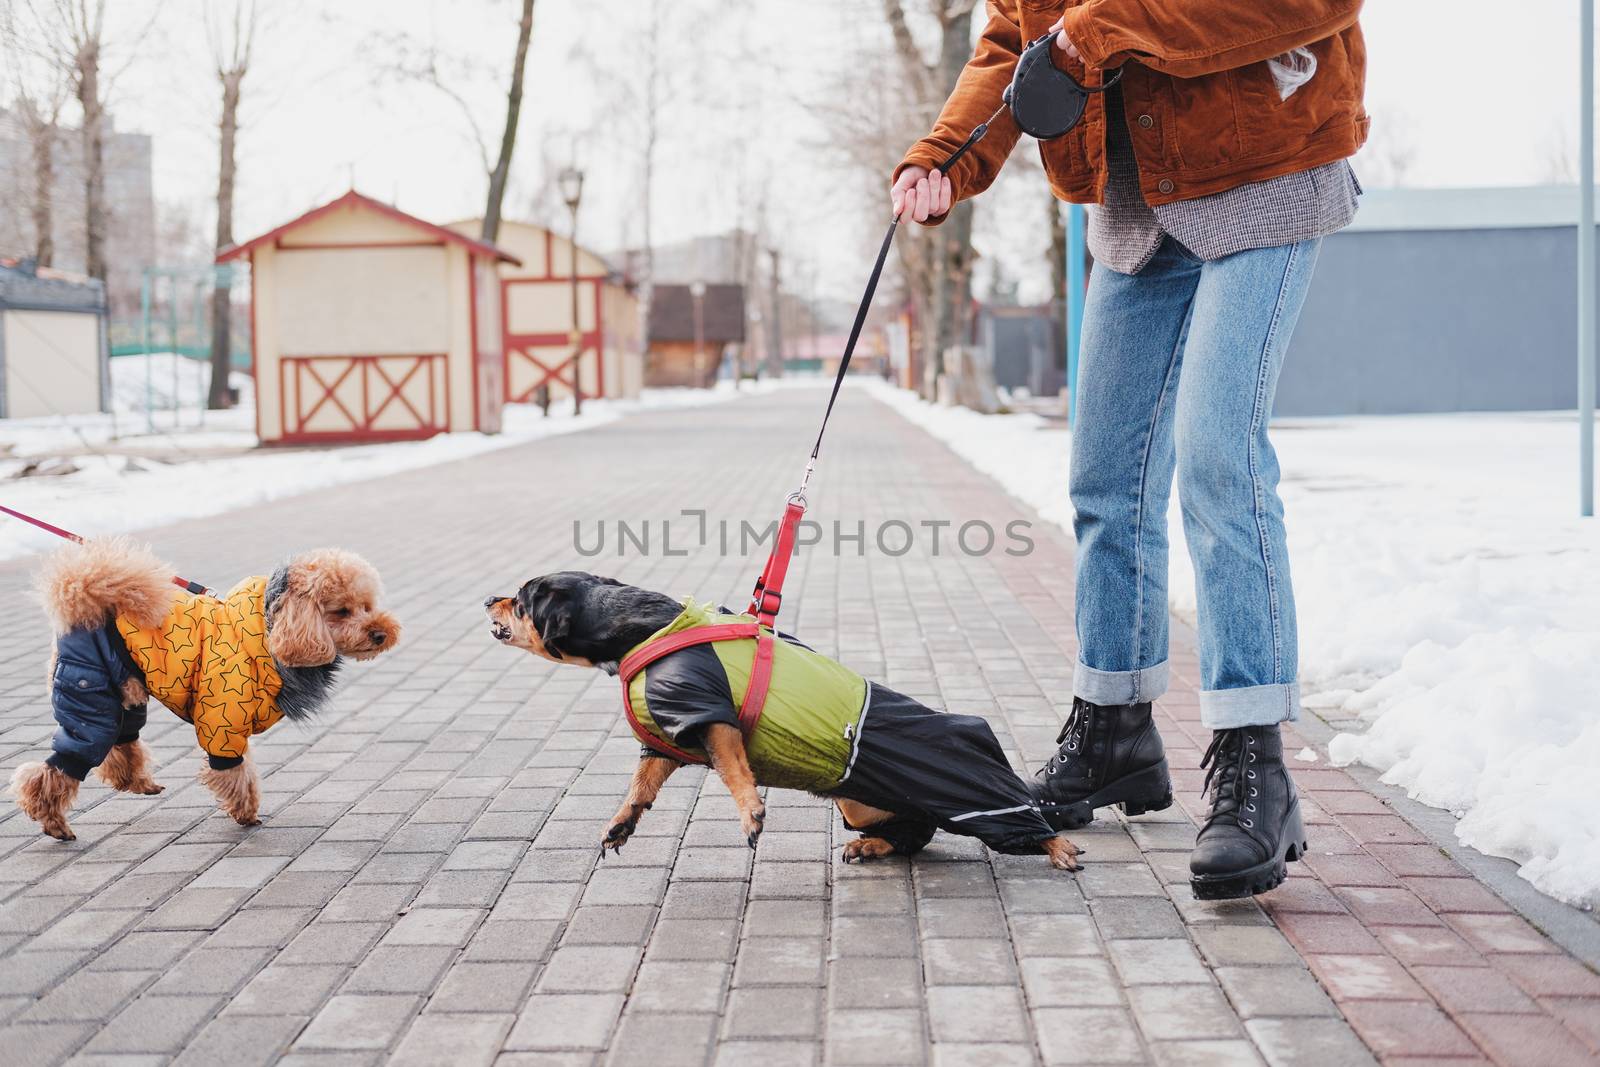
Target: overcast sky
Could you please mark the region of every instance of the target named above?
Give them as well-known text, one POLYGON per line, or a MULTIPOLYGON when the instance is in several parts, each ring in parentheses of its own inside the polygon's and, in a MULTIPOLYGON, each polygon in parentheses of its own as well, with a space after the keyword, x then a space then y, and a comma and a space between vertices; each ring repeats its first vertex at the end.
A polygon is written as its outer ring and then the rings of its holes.
MULTIPOLYGON (((664 73, 653 228, 658 242, 724 229, 749 216, 765 190, 768 216, 797 266, 810 265, 822 294, 851 297, 881 229, 883 206, 866 202, 860 177, 843 172, 820 147, 828 134, 817 105, 837 96, 842 69, 883 31, 874 0, 661 0, 659 33, 648 33, 650 0, 538 0, 520 139, 507 215, 539 218, 552 212, 548 175, 574 157, 588 174, 581 237, 603 250, 638 241, 642 232, 640 154, 642 97, 652 48, 664 73)), ((393 72, 411 44, 437 44, 451 88, 468 101, 486 138, 497 139, 515 33, 518 0, 260 0, 264 23, 245 87, 236 232, 245 239, 354 186, 432 221, 480 214, 485 184, 479 153, 461 109, 444 93, 393 72)), ((1533 184, 1570 172, 1576 144, 1577 0, 1372 0, 1362 19, 1369 46, 1368 106, 1374 117, 1374 144, 1356 166, 1373 184, 1404 158, 1407 184, 1429 186, 1533 184)), ((218 97, 201 10, 231 8, 232 0, 115 0, 112 15, 125 35, 159 7, 158 21, 117 83, 113 105, 118 126, 154 135, 157 200, 194 215, 209 233, 215 182, 218 97)), ((1027 297, 1042 291, 1043 197, 1040 175, 1016 168, 984 198, 977 241, 984 256, 1017 261, 1027 297)))

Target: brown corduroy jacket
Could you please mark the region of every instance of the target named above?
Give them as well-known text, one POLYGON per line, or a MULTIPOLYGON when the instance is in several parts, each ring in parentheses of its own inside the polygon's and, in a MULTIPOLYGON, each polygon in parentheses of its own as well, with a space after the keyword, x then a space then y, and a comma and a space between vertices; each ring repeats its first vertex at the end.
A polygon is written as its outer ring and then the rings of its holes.
MULTIPOLYGON (((1155 205, 1199 197, 1353 156, 1365 141, 1370 121, 1363 107, 1365 48, 1357 20, 1363 0, 991 0, 989 22, 930 135, 912 148, 896 172, 911 164, 931 169, 950 155, 999 104, 1023 45, 1044 33, 1059 18, 1084 61, 1080 65, 1054 50, 1056 63, 1086 85, 1098 85, 1107 71, 1121 67, 1125 110, 1146 202, 1155 205), (1282 98, 1267 61, 1304 46, 1318 61, 1315 75, 1286 98, 1282 98)), ((1074 203, 1099 203, 1106 181, 1104 97, 1092 94, 1082 122, 1065 136, 1039 144, 1041 156, 1055 196, 1074 203)), ((954 200, 971 197, 989 187, 1021 134, 1007 110, 994 121, 986 137, 951 170, 954 200)))

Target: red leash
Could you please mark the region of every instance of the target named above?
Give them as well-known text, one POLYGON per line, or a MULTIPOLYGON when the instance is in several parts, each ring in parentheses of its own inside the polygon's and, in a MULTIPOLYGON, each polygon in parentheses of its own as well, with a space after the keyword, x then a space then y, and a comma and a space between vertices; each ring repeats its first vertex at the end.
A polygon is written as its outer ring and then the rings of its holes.
MULTIPOLYGON (((81 536, 47 522, 0 504, 0 512, 4 513, 64 539, 83 545, 85 539, 81 536)), ((173 576, 171 580, 176 585, 195 595, 216 595, 209 587, 188 580, 180 576, 173 576)))

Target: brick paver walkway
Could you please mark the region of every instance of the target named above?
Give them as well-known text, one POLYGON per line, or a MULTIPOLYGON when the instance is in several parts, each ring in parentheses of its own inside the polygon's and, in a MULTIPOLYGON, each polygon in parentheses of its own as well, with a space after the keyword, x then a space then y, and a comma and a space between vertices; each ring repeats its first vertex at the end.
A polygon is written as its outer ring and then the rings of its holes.
MULTIPOLYGON (((334 542, 361 550, 382 568, 407 632, 394 655, 350 669, 336 707, 311 729, 281 724, 254 744, 264 777, 265 824, 245 831, 220 816, 192 777, 199 764, 190 729, 158 710, 148 731, 168 792, 138 799, 87 785, 70 846, 44 839, 14 810, 0 816, 0 1063, 255 1063, 558 1064, 741 1065, 975 1063, 1354 1064, 1419 1056, 1534 1064, 1593 1062, 1600 1047, 1600 982, 1341 770, 1296 768, 1311 818, 1312 857, 1262 901, 1204 905, 1190 899, 1185 862, 1200 801, 1193 656, 1182 655, 1161 718, 1183 806, 1127 822, 1108 817, 1074 837, 1090 851, 1078 877, 942 835, 917 861, 846 867, 836 857, 846 835, 831 807, 800 794, 774 793, 759 851, 742 847, 731 803, 713 776, 680 772, 622 856, 597 863, 596 845, 637 753, 616 711, 615 682, 596 673, 547 667, 491 642, 478 604, 537 571, 578 564, 663 590, 741 603, 756 562, 737 551, 738 520, 768 523, 797 467, 822 394, 789 390, 721 407, 641 415, 601 429, 150 533, 184 572, 223 584, 296 548, 334 542), (617 554, 616 520, 653 522, 648 553, 617 554), (606 518, 607 553, 585 562, 572 551, 574 519, 589 544, 606 518), (709 448, 690 431, 713 423, 743 446, 709 448), (698 547, 699 519, 679 509, 706 509, 710 547, 698 547), (719 552, 721 519, 731 520, 732 552, 719 552)), ((863 395, 846 394, 812 505, 828 549, 801 556, 784 619, 810 642, 875 678, 948 709, 987 715, 1020 763, 1042 761, 1069 700, 1072 650, 1070 545, 936 443, 863 395), (1032 555, 967 555, 954 541, 960 523, 981 519, 997 530, 1031 518, 1032 555), (832 522, 867 536, 832 551, 832 522), (937 556, 923 522, 945 521, 937 556)), ((44 753, 52 728, 41 688, 46 636, 22 563, 0 566, 0 771, 44 753)))

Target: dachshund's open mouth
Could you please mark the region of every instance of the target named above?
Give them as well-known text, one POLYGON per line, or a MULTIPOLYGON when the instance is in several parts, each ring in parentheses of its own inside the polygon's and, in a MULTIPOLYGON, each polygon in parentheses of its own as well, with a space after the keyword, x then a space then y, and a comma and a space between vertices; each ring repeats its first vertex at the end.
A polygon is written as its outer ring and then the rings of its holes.
POLYGON ((511 630, 507 627, 500 623, 491 621, 491 632, 493 636, 497 641, 504 642, 510 641, 513 635, 511 630))

